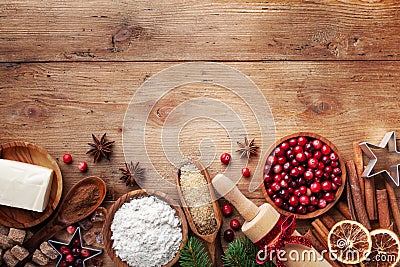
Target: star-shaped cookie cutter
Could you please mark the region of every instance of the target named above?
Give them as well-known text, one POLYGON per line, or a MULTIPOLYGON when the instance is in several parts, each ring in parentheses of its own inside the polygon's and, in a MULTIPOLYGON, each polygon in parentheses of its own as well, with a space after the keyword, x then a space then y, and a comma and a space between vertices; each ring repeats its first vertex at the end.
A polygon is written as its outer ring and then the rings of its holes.
POLYGON ((82 249, 86 249, 90 252, 90 256, 84 259, 82 263, 84 267, 86 266, 85 263, 88 260, 101 254, 102 250, 85 247, 83 246, 81 233, 80 228, 79 226, 75 231, 68 243, 63 243, 58 241, 50 240, 48 242, 57 252, 60 256, 59 260, 58 261, 56 267, 60 266, 61 261, 63 260, 65 255, 63 255, 60 251, 60 247, 63 246, 70 246, 70 245, 73 241, 79 237, 80 244, 78 247, 82 249))
POLYGON ((390 165, 390 173, 386 170, 381 170, 377 172, 373 172, 373 169, 379 159, 371 149, 371 147, 381 149, 388 147, 388 151, 394 153, 400 154, 397 148, 396 140, 396 136, 394 131, 387 133, 386 134, 379 145, 375 145, 367 142, 363 142, 359 144, 360 147, 370 160, 367 165, 362 175, 363 178, 370 178, 379 174, 382 174, 386 176, 388 182, 393 185, 399 186, 399 174, 398 167, 400 164, 390 165))

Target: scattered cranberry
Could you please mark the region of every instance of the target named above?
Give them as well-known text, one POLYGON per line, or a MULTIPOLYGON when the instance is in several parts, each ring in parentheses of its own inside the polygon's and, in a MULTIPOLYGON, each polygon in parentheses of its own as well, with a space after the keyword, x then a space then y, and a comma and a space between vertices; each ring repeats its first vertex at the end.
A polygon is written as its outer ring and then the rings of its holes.
POLYGON ((245 177, 249 177, 250 176, 250 172, 249 168, 245 167, 247 168, 243 168, 242 171, 242 175, 245 177))
POLYGON ((84 248, 82 248, 81 252, 81 256, 85 258, 89 257, 90 255, 90 251, 84 248))
POLYGON ((60 252, 65 255, 68 254, 72 253, 71 252, 70 248, 68 246, 64 246, 64 245, 60 247, 60 252))
POLYGON ((68 233, 72 235, 73 234, 74 234, 76 230, 76 226, 72 225, 71 225, 66 228, 66 229, 68 233))
POLYGON ((232 242, 234 239, 234 234, 233 230, 229 229, 227 229, 226 231, 225 229, 224 236, 225 241, 230 242, 232 242))
POLYGON ((78 166, 78 169, 82 172, 86 172, 88 167, 87 163, 85 162, 80 162, 78 166))
POLYGON ((60 261, 60 265, 59 263, 60 267, 68 267, 68 265, 66 261, 64 260, 60 261))
POLYGON ((232 206, 229 204, 224 204, 222 207, 222 213, 226 216, 228 216, 232 214, 232 206))
POLYGON ((228 153, 223 153, 220 157, 221 163, 226 164, 224 165, 228 165, 231 159, 231 155, 228 153))
POLYGON ((74 246, 80 246, 81 244, 80 240, 81 239, 77 238, 73 240, 72 243, 74 246))
POLYGON ((71 254, 67 254, 65 258, 66 262, 71 263, 73 263, 75 260, 74 256, 71 254))
POLYGON ((78 247, 73 247, 71 251, 71 253, 74 257, 78 257, 80 255, 81 251, 82 250, 78 247))
POLYGON ((241 225, 240 226, 240 222, 236 219, 232 219, 230 222, 230 227, 234 230, 239 230, 241 225))
POLYGON ((70 154, 64 154, 62 160, 63 158, 63 162, 67 164, 73 163, 72 162, 72 155, 70 154))

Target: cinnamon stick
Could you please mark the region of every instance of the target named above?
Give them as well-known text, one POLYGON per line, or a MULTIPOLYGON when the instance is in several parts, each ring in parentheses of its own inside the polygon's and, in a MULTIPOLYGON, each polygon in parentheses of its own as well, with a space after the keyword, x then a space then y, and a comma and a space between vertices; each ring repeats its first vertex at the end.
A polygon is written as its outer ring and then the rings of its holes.
POLYGON ((362 179, 362 174, 364 170, 363 157, 363 153, 361 148, 360 147, 358 142, 354 142, 353 144, 354 158, 354 162, 356 167, 357 173, 359 179, 361 194, 362 194, 362 198, 365 199, 365 182, 363 177, 362 179))
POLYGON ((391 224, 390 219, 390 213, 388 199, 387 191, 386 189, 382 189, 380 190, 376 190, 377 207, 378 213, 379 224, 381 228, 384 228, 389 229, 391 224))
POLYGON ((386 181, 385 180, 385 185, 387 192, 390 206, 393 218, 396 225, 397 231, 400 232, 400 212, 398 204, 396 195, 392 186, 386 181))
POLYGON ((318 219, 315 219, 311 224, 320 235, 325 238, 326 242, 328 237, 329 232, 328 228, 318 219))
POLYGON ((318 240, 311 230, 308 230, 304 235, 310 242, 313 247, 321 254, 323 254, 323 257, 334 267, 341 267, 343 266, 339 263, 341 262, 334 261, 330 258, 328 253, 326 253, 326 252, 328 248, 318 240))
POLYGON ((376 209, 376 205, 375 184, 375 180, 374 176, 369 178, 365 179, 365 204, 368 216, 370 220, 376 220, 377 218, 376 209))
POLYGON ((351 217, 352 220, 357 220, 356 211, 355 212, 353 197, 351 191, 350 179, 347 179, 346 184, 347 185, 346 192, 347 202, 351 217))
POLYGON ((337 201, 336 207, 341 214, 342 214, 345 219, 350 220, 351 220, 351 216, 348 206, 343 201, 339 201, 338 203, 337 201))
POLYGON ((370 222, 368 218, 368 216, 365 205, 364 200, 362 197, 358 178, 357 173, 355 166, 354 161, 350 160, 345 163, 347 169, 349 181, 355 209, 358 221, 362 224, 368 229, 370 230, 371 228, 370 222))
POLYGON ((328 229, 332 229, 333 227, 336 223, 335 219, 331 216, 327 214, 325 214, 321 216, 320 219, 323 223, 328 229))

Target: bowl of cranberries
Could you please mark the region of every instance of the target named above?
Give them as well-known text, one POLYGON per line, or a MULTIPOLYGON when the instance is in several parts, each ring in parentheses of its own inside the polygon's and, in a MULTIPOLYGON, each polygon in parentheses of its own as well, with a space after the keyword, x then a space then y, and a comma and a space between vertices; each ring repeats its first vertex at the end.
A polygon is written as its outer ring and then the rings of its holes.
POLYGON ((263 176, 264 182, 262 187, 265 198, 279 212, 285 215, 296 214, 298 218, 303 219, 314 218, 329 210, 336 202, 340 197, 344 188, 346 176, 345 166, 342 162, 337 149, 330 141, 319 135, 312 133, 301 132, 286 136, 277 141, 275 146, 267 152, 266 156, 263 176))

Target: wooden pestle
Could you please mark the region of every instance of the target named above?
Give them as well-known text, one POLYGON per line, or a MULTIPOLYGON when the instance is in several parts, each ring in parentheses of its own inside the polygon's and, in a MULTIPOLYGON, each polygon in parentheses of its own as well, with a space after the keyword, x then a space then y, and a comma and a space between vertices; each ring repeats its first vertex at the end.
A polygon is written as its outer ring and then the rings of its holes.
MULTIPOLYGON (((243 223, 242 231, 254 244, 261 239, 269 232, 279 219, 280 215, 270 204, 266 203, 258 207, 252 202, 244 196, 230 179, 222 174, 218 174, 214 178, 212 182, 215 189, 219 194, 224 196, 238 211, 246 221, 243 223)), ((287 260, 286 265, 289 267, 294 267, 313 266, 317 267, 331 266, 326 260, 322 258, 318 252, 313 248, 308 248, 304 246, 296 244, 290 244, 285 246, 286 256, 287 260), (305 251, 308 253, 313 252, 319 260, 313 261, 292 260, 290 256, 292 251, 296 251, 301 256, 305 251)), ((300 235, 296 230, 293 235, 298 236, 300 235)))

